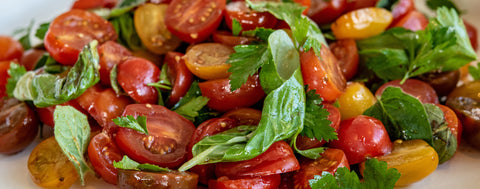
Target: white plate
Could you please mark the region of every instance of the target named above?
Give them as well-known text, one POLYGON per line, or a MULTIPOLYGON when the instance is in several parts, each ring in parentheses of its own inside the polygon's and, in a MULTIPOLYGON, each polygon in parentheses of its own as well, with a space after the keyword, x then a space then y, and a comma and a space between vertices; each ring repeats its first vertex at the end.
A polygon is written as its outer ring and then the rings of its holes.
MULTIPOLYGON (((405 188, 425 189, 436 188, 477 188, 480 183, 480 152, 462 144, 459 150, 451 160, 439 166, 435 172, 420 182, 405 188)), ((50 21, 56 16, 69 9, 73 0, 0 0, 0 35, 10 35, 16 29, 28 26, 30 21, 34 20, 36 24, 50 21)), ((0 155, 0 188, 38 188, 31 180, 26 166, 28 157, 30 152, 39 140, 37 140, 24 151, 12 156, 8 156, 0 155)), ((457 0, 462 10, 470 10, 464 18, 475 25, 480 30, 480 12, 476 9, 480 8, 480 1, 472 0, 457 0)), ((87 186, 83 187, 77 182, 72 188, 116 188, 96 178, 90 173, 86 181, 87 186)), ((420 5, 423 0, 416 0, 416 4, 420 5)))

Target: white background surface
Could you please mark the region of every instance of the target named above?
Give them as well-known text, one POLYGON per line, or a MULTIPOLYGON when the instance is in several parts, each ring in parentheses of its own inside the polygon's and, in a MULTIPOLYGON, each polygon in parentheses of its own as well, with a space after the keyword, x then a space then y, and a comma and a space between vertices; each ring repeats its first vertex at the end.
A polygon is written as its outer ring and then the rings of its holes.
MULTIPOLYGON (((424 189, 437 188, 441 189, 460 188, 480 188, 480 152, 472 149, 463 143, 459 150, 451 160, 439 166, 435 172, 422 181, 406 188, 424 189)), ((71 5, 72 0, 0 0, 0 35, 10 35, 16 29, 28 26, 32 19, 37 24, 50 21, 56 16, 69 9, 71 5)), ((38 188, 31 180, 26 165, 29 153, 38 142, 38 140, 24 151, 18 154, 11 156, 0 155, 0 188, 38 188)), ((463 17, 480 29, 480 0, 457 0, 462 10, 468 10, 467 15, 463 17)), ((83 187, 77 182, 72 188, 115 188, 114 186, 107 184, 101 180, 97 179, 91 173, 87 178, 87 185, 83 187)), ((421 4, 423 0, 416 0, 417 7, 421 4)))

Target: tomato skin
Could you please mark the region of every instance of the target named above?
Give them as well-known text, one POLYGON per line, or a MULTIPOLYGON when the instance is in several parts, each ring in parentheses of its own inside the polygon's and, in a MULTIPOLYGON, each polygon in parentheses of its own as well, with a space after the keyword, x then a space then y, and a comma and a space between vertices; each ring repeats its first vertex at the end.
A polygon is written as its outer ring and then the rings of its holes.
POLYGON ((169 69, 167 70, 169 78, 173 85, 170 95, 166 102, 167 107, 172 107, 186 94, 190 87, 193 82, 193 75, 190 71, 186 66, 184 61, 181 57, 184 55, 182 53, 174 52, 168 52, 165 57, 165 61, 169 69))
POLYGON ((72 6, 72 9, 86 9, 84 10, 99 8, 112 8, 116 6, 118 2, 118 0, 76 0, 72 6))
POLYGON ((363 162, 367 158, 379 156, 390 153, 392 150, 392 143, 386 130, 381 121, 372 117, 361 115, 341 121, 338 133, 338 140, 334 140, 330 142, 330 147, 337 148, 344 151, 350 164, 355 164, 363 162))
POLYGON ((27 71, 30 71, 35 69, 36 65, 40 59, 46 52, 45 50, 37 49, 30 49, 25 51, 20 62, 20 65, 24 66, 27 71))
POLYGON ((301 52, 300 57, 301 67, 303 78, 305 85, 308 85, 309 90, 314 89, 324 100, 328 102, 332 102, 340 96, 344 91, 346 86, 346 82, 341 71, 337 60, 328 47, 322 45, 320 58, 316 56, 313 50, 309 50, 308 52, 301 52))
POLYGON ((210 99, 207 104, 207 106, 213 109, 221 112, 225 112, 231 110, 235 108, 246 107, 252 106, 260 100, 264 98, 265 94, 261 86, 258 74, 257 74, 248 78, 247 82, 238 89, 232 92, 231 93, 230 88, 229 79, 220 79, 207 81, 199 83, 199 85, 202 95, 210 99))
POLYGON ((143 171, 127 170, 119 169, 118 174, 118 184, 119 188, 126 189, 145 189, 149 188, 168 189, 196 189, 198 182, 198 175, 188 172, 180 172, 176 171, 168 172, 151 172, 143 171))
POLYGON ((114 161, 118 162, 122 160, 123 156, 123 152, 120 151, 112 138, 105 132, 100 132, 91 139, 87 149, 88 153, 89 160, 93 167, 96 173, 100 175, 102 179, 111 184, 117 185, 117 169, 113 165, 114 161))
POLYGON ((330 48, 333 54, 334 54, 338 61, 342 72, 344 76, 347 81, 351 79, 357 72, 359 62, 359 58, 358 49, 355 40, 351 39, 346 39, 342 40, 338 40, 331 44, 330 43, 330 48))
POLYGON ((231 32, 225 31, 220 31, 218 30, 213 33, 212 38, 214 42, 223 44, 229 46, 233 47, 239 45, 243 45, 250 44, 251 42, 257 40, 254 38, 243 36, 234 36, 231 32))
POLYGON ((358 82, 350 82, 347 84, 346 91, 337 100, 342 120, 359 115, 363 115, 363 112, 375 104, 377 100, 370 90, 362 83, 358 82))
POLYGON ((275 189, 280 185, 281 177, 279 174, 272 174, 274 175, 269 175, 265 176, 248 178, 243 178, 239 179, 231 180, 227 177, 221 177, 216 180, 210 180, 208 184, 209 188, 210 189, 275 189))
POLYGON ((310 9, 308 10, 307 15, 309 17, 319 25, 321 25, 328 24, 332 22, 342 14, 346 8, 347 2, 347 0, 332 0, 328 1, 322 0, 312 0, 310 9))
POLYGON ((396 24, 399 21, 406 15, 410 12, 415 10, 416 9, 413 0, 399 0, 392 8, 391 12, 392 12, 393 19, 391 25, 389 26, 392 26, 396 24))
POLYGON ((119 84, 125 92, 137 102, 141 103, 145 103, 156 104, 158 101, 158 91, 152 86, 146 86, 150 83, 154 83, 158 82, 160 73, 160 69, 155 65, 151 62, 145 59, 136 57, 131 57, 118 64, 117 79, 119 84))
MULTIPOLYGON (((300 136, 302 135, 298 136, 296 141, 297 147, 298 149, 303 150, 319 147, 324 145, 327 142, 324 140, 320 141, 316 139, 309 138, 306 136, 300 136)), ((324 104, 324 109, 325 109, 329 112, 328 119, 331 123, 330 126, 335 129, 335 132, 337 132, 339 128, 340 124, 341 118, 340 110, 334 106, 330 104, 324 104)))
POLYGON ((447 124, 447 125, 454 136, 456 137, 457 141, 457 147, 458 147, 461 141, 462 129, 462 124, 460 120, 458 118, 456 114, 452 109, 447 106, 440 104, 434 104, 437 106, 441 109, 444 115, 445 120, 447 124))
POLYGON ((277 18, 271 14, 267 12, 257 12, 252 10, 248 7, 244 1, 240 1, 236 2, 231 2, 226 5, 226 11, 225 20, 228 26, 232 31, 232 24, 234 19, 238 21, 242 27, 242 31, 253 30, 258 27, 271 28, 275 27, 277 22, 277 18))
POLYGON ((370 7, 374 7, 378 0, 347 0, 347 3, 345 11, 346 12, 354 11, 355 10, 370 7))
POLYGON ((259 110, 251 108, 239 108, 227 112, 220 117, 226 117, 231 118, 237 121, 238 123, 238 125, 258 125, 261 119, 262 112, 259 110))
POLYGON ((21 44, 16 40, 9 36, 4 36, 0 35, 0 61, 19 61, 22 57, 24 49, 23 48, 21 44))
POLYGON ((408 13, 397 22, 393 27, 402 27, 413 31, 424 30, 427 26, 429 22, 425 15, 418 11, 414 10, 408 13))
POLYGON ((10 76, 8 73, 9 68, 10 70, 10 61, 0 61, 0 98, 7 96, 6 87, 8 80, 8 79, 10 76))
POLYGON ((192 122, 163 106, 146 104, 131 104, 126 107, 122 116, 130 115, 134 117, 141 116, 146 116, 149 135, 144 134, 134 130, 122 127, 118 129, 115 140, 119 148, 131 158, 141 163, 148 163, 158 165, 162 167, 174 168, 182 164, 186 158, 188 149, 187 146, 194 132, 195 128, 192 122))
MULTIPOLYGON (((36 111, 39 117, 39 120, 44 124, 49 126, 54 127, 55 124, 54 119, 54 112, 56 108, 57 105, 53 105, 55 106, 51 106, 43 108, 36 108, 36 111)), ((88 116, 89 115, 87 111, 80 106, 77 101, 73 100, 71 100, 61 104, 59 105, 65 106, 69 106, 73 107, 84 114, 88 116)))
POLYGON ((477 38, 478 33, 476 28, 470 23, 465 20, 463 20, 465 27, 467 31, 468 37, 469 35, 470 42, 475 51, 479 50, 478 49, 478 36, 477 38))
POLYGON ((315 175, 321 175, 325 171, 330 173, 334 175, 338 168, 346 167, 350 170, 349 164, 347 158, 345 154, 342 150, 333 148, 327 148, 321 155, 321 157, 315 160, 303 157, 299 159, 301 168, 297 171, 293 177, 294 188, 299 189, 310 189, 309 180, 313 179, 315 175))
POLYGON ((98 47, 99 59, 100 68, 99 70, 100 76, 100 80, 103 85, 110 86, 111 83, 110 78, 110 73, 113 67, 121 62, 129 56, 132 56, 132 53, 127 49, 121 45, 113 41, 108 41, 98 47))
POLYGON ((427 103, 438 104, 439 102, 438 97, 435 90, 429 85, 426 83, 422 81, 414 79, 408 79, 402 84, 400 84, 401 80, 395 80, 388 82, 384 84, 379 88, 377 90, 375 93, 375 97, 380 97, 383 92, 388 86, 399 87, 401 88, 403 92, 411 95, 415 97, 421 101, 423 103, 427 103))
POLYGON ((390 24, 393 18, 391 12, 382 8, 370 7, 356 10, 349 12, 339 17, 331 26, 332 31, 337 39, 362 39, 374 36, 379 34, 383 32, 390 24))
POLYGON ((89 43, 93 40, 97 40, 101 44, 107 41, 117 39, 117 35, 112 24, 102 18, 94 13, 78 9, 73 9, 56 17, 51 23, 45 37, 44 44, 46 49, 55 60, 64 65, 73 65, 76 63, 79 54, 85 45, 89 43))
POLYGON ((265 176, 274 174, 278 174, 293 171, 298 170, 300 167, 299 163, 289 145, 284 141, 280 141, 272 144, 267 151, 252 159, 236 162, 229 162, 217 163, 215 171, 217 177, 226 176, 229 178, 235 179, 245 177, 265 176))
POLYGON ((217 28, 220 24, 222 20, 226 4, 226 0, 172 0, 167 9, 165 20, 168 30, 176 36, 189 43, 195 43, 203 41, 209 37, 217 28))

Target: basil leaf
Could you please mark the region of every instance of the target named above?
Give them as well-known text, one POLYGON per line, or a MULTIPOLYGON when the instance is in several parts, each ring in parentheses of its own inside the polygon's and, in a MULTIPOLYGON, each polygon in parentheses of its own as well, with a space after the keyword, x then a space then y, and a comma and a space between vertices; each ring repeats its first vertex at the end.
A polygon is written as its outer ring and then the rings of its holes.
POLYGON ((433 137, 433 141, 432 146, 438 154, 439 158, 439 162, 440 164, 445 162, 452 158, 456 151, 457 147, 457 141, 455 137, 447 125, 444 115, 443 111, 437 106, 433 104, 423 104, 426 110, 432 127, 433 137))
POLYGON ((243 29, 239 21, 235 19, 233 19, 232 22, 232 33, 234 36, 238 36, 243 29))
POLYGON ((129 158, 128 156, 124 155, 121 161, 118 162, 114 161, 113 164, 114 167, 119 169, 132 170, 144 171, 157 172, 170 172, 171 170, 167 168, 163 168, 155 165, 149 164, 141 164, 129 158))
POLYGON ((13 97, 13 92, 18 82, 22 76, 26 74, 27 72, 25 68, 25 67, 11 61, 9 70, 7 72, 10 77, 10 78, 7 79, 6 91, 8 96, 11 97, 13 97))
POLYGON ((127 11, 126 13, 118 15, 119 16, 109 19, 118 35, 118 37, 117 42, 122 45, 133 51, 143 50, 145 48, 144 47, 139 36, 135 29, 134 24, 133 16, 133 12, 129 12, 127 11))
POLYGON ((119 126, 129 128, 140 132, 148 135, 148 132, 146 120, 146 116, 139 116, 135 119, 133 116, 129 115, 125 116, 127 117, 118 117, 114 119, 113 120, 114 123, 119 126))
POLYGON ((46 22, 48 23, 43 23, 39 25, 38 29, 36 30, 35 35, 38 39, 43 40, 44 40, 46 34, 49 28, 50 24, 50 22, 46 22))
POLYGON ((72 163, 76 169, 80 177, 82 185, 84 185, 85 174, 91 170, 88 165, 84 157, 88 145, 90 141, 90 128, 87 117, 82 113, 70 106, 56 106, 54 114, 54 119, 55 123, 54 132, 55 138, 64 153, 72 163))
POLYGON ((22 46, 24 50, 30 49, 31 47, 30 35, 34 22, 35 21, 31 20, 30 23, 27 28, 23 28, 15 30, 13 36, 20 36, 18 39, 18 40, 22 46))

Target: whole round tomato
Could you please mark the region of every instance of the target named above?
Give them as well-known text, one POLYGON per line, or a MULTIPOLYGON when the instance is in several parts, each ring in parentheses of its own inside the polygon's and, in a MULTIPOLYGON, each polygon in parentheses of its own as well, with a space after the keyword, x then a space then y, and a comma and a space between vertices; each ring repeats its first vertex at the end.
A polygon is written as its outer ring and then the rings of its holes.
POLYGON ((346 154, 348 161, 351 165, 363 162, 368 158, 379 156, 390 153, 393 145, 385 128, 382 122, 372 117, 361 115, 344 120, 340 123, 340 127, 338 131, 338 140, 334 140, 330 142, 330 147, 341 149, 346 154))
POLYGON ((352 11, 345 14, 339 17, 331 26, 332 31, 337 39, 355 39, 355 40, 368 38, 379 34, 383 32, 390 25, 393 18, 391 13, 386 9, 374 7, 364 8, 352 11))
POLYGON ((169 96, 165 104, 169 107, 173 107, 188 91, 193 81, 193 75, 188 69, 185 64, 184 60, 181 57, 184 55, 182 53, 174 52, 168 52, 165 56, 164 62, 168 65, 167 72, 168 76, 173 86, 169 96))
POLYGON ((158 82, 160 73, 160 69, 155 65, 151 62, 145 59, 136 57, 131 57, 118 64, 117 71, 117 79, 118 83, 127 94, 138 103, 144 103, 157 104, 158 100, 158 92, 155 87, 146 85, 152 83, 158 82))
POLYGON ((252 106, 263 98, 264 98, 265 94, 260 84, 259 77, 257 73, 256 75, 249 77, 246 83, 244 84, 238 89, 232 92, 231 92, 230 88, 229 79, 220 79, 207 81, 199 83, 199 86, 203 96, 209 98, 207 106, 213 109, 221 112, 225 112, 236 108, 252 106))
POLYGON ((258 27, 269 28, 274 28, 277 22, 277 18, 271 14, 267 12, 259 12, 251 10, 244 1, 238 1, 236 2, 231 2, 226 5, 226 11, 225 20, 228 26, 232 31, 232 26, 233 20, 238 21, 242 27, 242 31, 253 30, 258 27))
POLYGON ((180 172, 176 171, 168 172, 152 172, 142 171, 128 170, 118 169, 118 184, 119 188, 130 189, 155 188, 161 188, 184 189, 196 189, 198 182, 198 175, 193 173, 187 172, 180 172))
POLYGON ((108 41, 103 44, 99 46, 98 45, 99 63, 100 67, 99 70, 100 76, 100 80, 103 85, 110 86, 111 82, 110 81, 110 74, 113 67, 121 62, 125 59, 130 56, 132 56, 132 53, 127 49, 121 45, 113 41, 108 41))
POLYGON ((379 88, 377 90, 375 93, 375 97, 380 97, 383 92, 387 87, 391 86, 396 87, 400 87, 404 93, 409 94, 414 97, 418 99, 423 103, 429 103, 438 104, 439 102, 438 97, 435 90, 429 85, 426 83, 422 81, 414 79, 408 79, 402 84, 400 84, 401 80, 395 80, 388 82, 384 84, 379 88))
POLYGON ((0 61, 19 61, 22 57, 23 52, 24 50, 21 44, 16 40, 9 36, 1 36, 0 34, 0 61))
POLYGON ((169 31, 184 41, 191 43, 195 43, 203 41, 209 37, 217 28, 220 24, 222 20, 224 11, 226 4, 226 0, 172 0, 167 9, 165 16, 165 22, 169 31))
POLYGON ((357 70, 359 62, 359 56, 357 46, 355 40, 351 39, 346 39, 342 40, 338 40, 330 44, 330 48, 333 54, 334 54, 338 61, 342 72, 344 76, 347 81, 351 79, 357 72, 357 70))
POLYGON ((101 44, 107 41, 117 39, 117 35, 113 26, 113 25, 106 20, 92 12, 78 9, 73 9, 58 16, 51 22, 48 30, 45 36, 44 43, 46 49, 55 60, 64 65, 73 65, 76 63, 79 54, 85 45, 96 39, 101 44))
POLYGON ((123 156, 123 152, 121 152, 115 143, 111 136, 110 136, 105 132, 100 132, 91 139, 87 149, 89 160, 93 167, 96 173, 99 174, 102 179, 111 184, 117 184, 117 169, 113 165, 113 161, 118 162, 122 160, 123 156))
MULTIPOLYGON (((320 140, 310 138, 306 136, 298 136, 296 142, 297 148, 301 150, 305 150, 322 146, 327 142, 325 140, 319 141, 320 140)), ((335 132, 337 132, 339 128, 340 124, 341 118, 340 110, 334 106, 330 104, 324 104, 324 109, 325 109, 329 112, 328 119, 331 123, 330 126, 335 129, 335 132)))
POLYGON ((130 115, 134 117, 141 116, 146 116, 147 120, 147 127, 149 134, 141 133, 132 129, 122 127, 118 129, 115 140, 119 148, 132 159, 142 163, 148 163, 157 165, 163 167, 173 168, 178 166, 183 163, 186 158, 188 149, 187 146, 194 132, 195 128, 192 122, 163 106, 147 104, 131 104, 126 107, 122 116, 130 115))
POLYGON ((345 9, 347 4, 347 0, 331 0, 327 1, 323 0, 312 0, 311 3, 310 9, 308 10, 307 15, 309 17, 318 24, 321 25, 328 24, 332 22, 337 18, 343 13, 345 9))
POLYGON ((281 178, 280 174, 274 174, 272 175, 262 176, 258 177, 244 178, 236 179, 232 180, 227 177, 221 177, 216 180, 210 180, 208 184, 208 185, 210 189, 245 189, 249 188, 256 189, 277 189, 280 183, 281 179, 281 178))

